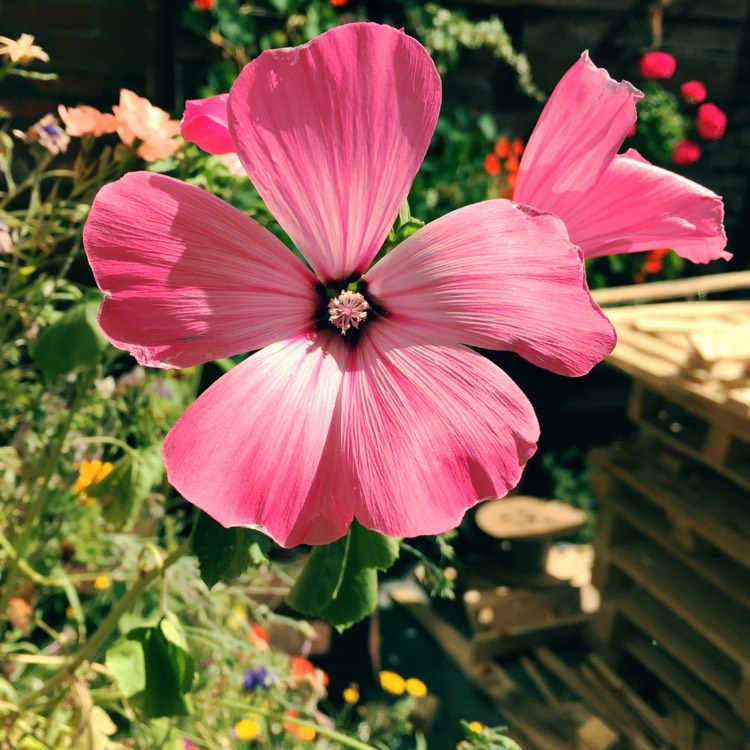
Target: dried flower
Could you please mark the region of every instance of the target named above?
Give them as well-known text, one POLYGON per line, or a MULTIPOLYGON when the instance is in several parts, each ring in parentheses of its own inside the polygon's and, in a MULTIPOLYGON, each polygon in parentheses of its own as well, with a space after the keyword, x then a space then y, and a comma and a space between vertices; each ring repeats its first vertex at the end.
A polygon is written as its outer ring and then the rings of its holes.
POLYGON ((0 36, 0 55, 14 64, 26 65, 36 59, 46 62, 49 62, 49 55, 40 47, 33 44, 35 36, 27 34, 22 34, 18 39, 14 40, 4 36, 0 36))
POLYGON ((43 117, 36 123, 29 128, 25 133, 17 130, 13 131, 15 135, 28 144, 32 144, 37 143, 46 149, 51 153, 56 155, 65 152, 70 141, 69 137, 61 127, 57 118, 53 114, 48 114, 43 117))

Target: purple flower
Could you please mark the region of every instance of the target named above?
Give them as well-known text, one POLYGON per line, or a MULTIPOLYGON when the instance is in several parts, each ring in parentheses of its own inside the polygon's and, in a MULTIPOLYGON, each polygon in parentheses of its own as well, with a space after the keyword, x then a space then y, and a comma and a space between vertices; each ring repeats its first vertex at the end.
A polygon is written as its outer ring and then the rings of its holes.
POLYGON ((268 673, 265 668, 252 668, 244 670, 243 679, 242 688, 244 692, 249 692, 259 688, 262 689, 266 689, 267 685, 268 673))

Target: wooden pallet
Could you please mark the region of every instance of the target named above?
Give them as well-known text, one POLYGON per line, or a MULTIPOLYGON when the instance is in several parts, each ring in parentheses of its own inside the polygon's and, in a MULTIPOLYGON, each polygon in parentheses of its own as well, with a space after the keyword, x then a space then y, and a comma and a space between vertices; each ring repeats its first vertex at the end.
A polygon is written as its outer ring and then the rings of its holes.
POLYGON ((725 491, 706 496, 704 486, 694 478, 690 482, 671 475, 659 466, 658 457, 636 449, 595 451, 592 456, 591 484, 600 502, 593 581, 604 597, 602 606, 591 622, 594 635, 615 662, 628 653, 654 672, 710 724, 738 742, 750 728, 750 499, 726 482, 720 483, 725 491), (658 642, 658 650, 645 648, 650 642, 658 642))

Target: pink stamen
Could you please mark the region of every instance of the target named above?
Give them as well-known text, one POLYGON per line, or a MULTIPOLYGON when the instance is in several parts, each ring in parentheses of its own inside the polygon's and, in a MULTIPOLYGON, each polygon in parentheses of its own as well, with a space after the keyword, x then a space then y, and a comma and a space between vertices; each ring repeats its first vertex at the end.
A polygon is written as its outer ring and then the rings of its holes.
POLYGON ((341 329, 341 334, 344 336, 350 327, 359 328, 359 324, 366 318, 369 305, 363 295, 357 292, 347 291, 342 291, 339 295, 330 301, 328 305, 329 317, 330 322, 336 327, 341 329))

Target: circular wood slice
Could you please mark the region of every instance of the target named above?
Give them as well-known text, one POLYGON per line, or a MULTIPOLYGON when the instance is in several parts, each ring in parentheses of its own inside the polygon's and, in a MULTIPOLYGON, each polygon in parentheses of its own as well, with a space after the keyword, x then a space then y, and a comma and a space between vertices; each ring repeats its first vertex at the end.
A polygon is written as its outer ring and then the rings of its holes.
POLYGON ((548 540, 572 535, 584 526, 586 521, 586 513, 560 501, 548 500, 527 496, 513 496, 504 499, 486 501, 479 506, 475 516, 475 521, 478 528, 487 535, 496 539, 521 541, 548 540))

